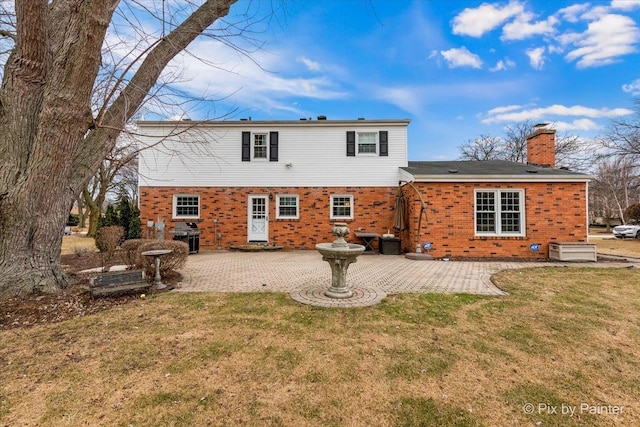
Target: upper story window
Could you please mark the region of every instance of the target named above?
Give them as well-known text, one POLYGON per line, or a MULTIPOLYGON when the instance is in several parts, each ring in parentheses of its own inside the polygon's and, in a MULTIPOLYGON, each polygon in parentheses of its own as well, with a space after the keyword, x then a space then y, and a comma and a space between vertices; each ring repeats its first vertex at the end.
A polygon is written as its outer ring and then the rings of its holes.
POLYGON ((199 195, 185 194, 179 194, 173 196, 173 218, 199 218, 199 195))
POLYGON ((254 133, 247 131, 243 131, 241 134, 241 159, 244 163, 253 160, 267 159, 271 162, 278 162, 279 142, 279 132, 258 132, 254 133))
POLYGON ((389 144, 388 131, 381 131, 375 132, 365 131, 361 132, 351 131, 346 131, 346 155, 350 157, 365 155, 372 156, 370 155, 389 156, 389 144))
POLYGON ((260 133, 261 134, 253 134, 253 159, 267 159, 267 143, 268 135, 260 133))
POLYGON ((330 219, 353 219, 353 195, 330 195, 330 204, 331 208, 330 219))
POLYGON ((476 235, 514 236, 525 236, 524 207, 524 190, 475 190, 475 231, 476 235))
POLYGON ((357 135, 358 139, 357 150, 358 154, 377 154, 377 133, 373 132, 359 132, 357 135))
POLYGON ((299 199, 298 195, 277 195, 277 213, 276 218, 281 219, 299 219, 299 199))

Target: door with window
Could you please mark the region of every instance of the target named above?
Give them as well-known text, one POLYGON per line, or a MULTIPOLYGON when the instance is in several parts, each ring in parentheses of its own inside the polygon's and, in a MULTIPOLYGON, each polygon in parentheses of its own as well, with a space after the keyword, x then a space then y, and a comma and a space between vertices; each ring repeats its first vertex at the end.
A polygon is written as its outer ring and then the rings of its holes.
POLYGON ((268 196, 257 195, 249 196, 248 213, 248 240, 258 242, 268 242, 268 224, 269 220, 268 211, 268 196))

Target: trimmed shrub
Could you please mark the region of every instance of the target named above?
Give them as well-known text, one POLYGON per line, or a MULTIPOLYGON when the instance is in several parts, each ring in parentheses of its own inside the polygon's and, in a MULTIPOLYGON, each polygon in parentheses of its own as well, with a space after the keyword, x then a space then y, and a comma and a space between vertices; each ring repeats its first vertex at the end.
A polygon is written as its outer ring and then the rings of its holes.
POLYGON ((128 268, 142 268, 142 260, 139 259, 139 250, 140 245, 151 242, 157 241, 153 239, 127 239, 121 246, 120 256, 124 263, 130 267, 128 268))
POLYGON ((158 249, 170 249, 174 252, 161 256, 160 270, 161 276, 172 270, 176 270, 182 268, 186 263, 189 252, 189 247, 187 243, 181 241, 165 240, 152 240, 138 245, 138 258, 141 262, 139 267, 144 269, 148 277, 154 277, 155 271, 154 258, 140 255, 143 252, 158 249))
POLYGON ((96 241, 96 245, 100 252, 107 252, 107 259, 111 258, 117 249, 120 242, 123 236, 124 231, 121 226, 108 226, 100 228, 97 232, 95 240, 96 241))

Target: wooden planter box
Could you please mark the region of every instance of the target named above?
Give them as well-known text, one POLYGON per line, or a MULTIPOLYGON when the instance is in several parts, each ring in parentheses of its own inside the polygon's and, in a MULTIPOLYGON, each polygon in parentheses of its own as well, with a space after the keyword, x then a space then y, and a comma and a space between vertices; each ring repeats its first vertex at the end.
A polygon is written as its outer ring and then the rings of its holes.
POLYGON ((595 244, 584 242, 550 242, 549 247, 549 258, 553 260, 580 262, 597 262, 597 257, 595 244))

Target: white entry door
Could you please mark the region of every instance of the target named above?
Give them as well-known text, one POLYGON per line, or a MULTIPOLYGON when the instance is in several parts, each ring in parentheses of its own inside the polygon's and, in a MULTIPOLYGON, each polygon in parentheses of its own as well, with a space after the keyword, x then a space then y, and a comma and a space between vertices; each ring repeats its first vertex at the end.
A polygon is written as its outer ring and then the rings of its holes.
POLYGON ((249 196, 248 213, 248 241, 268 242, 268 223, 269 219, 268 214, 268 196, 249 196))

